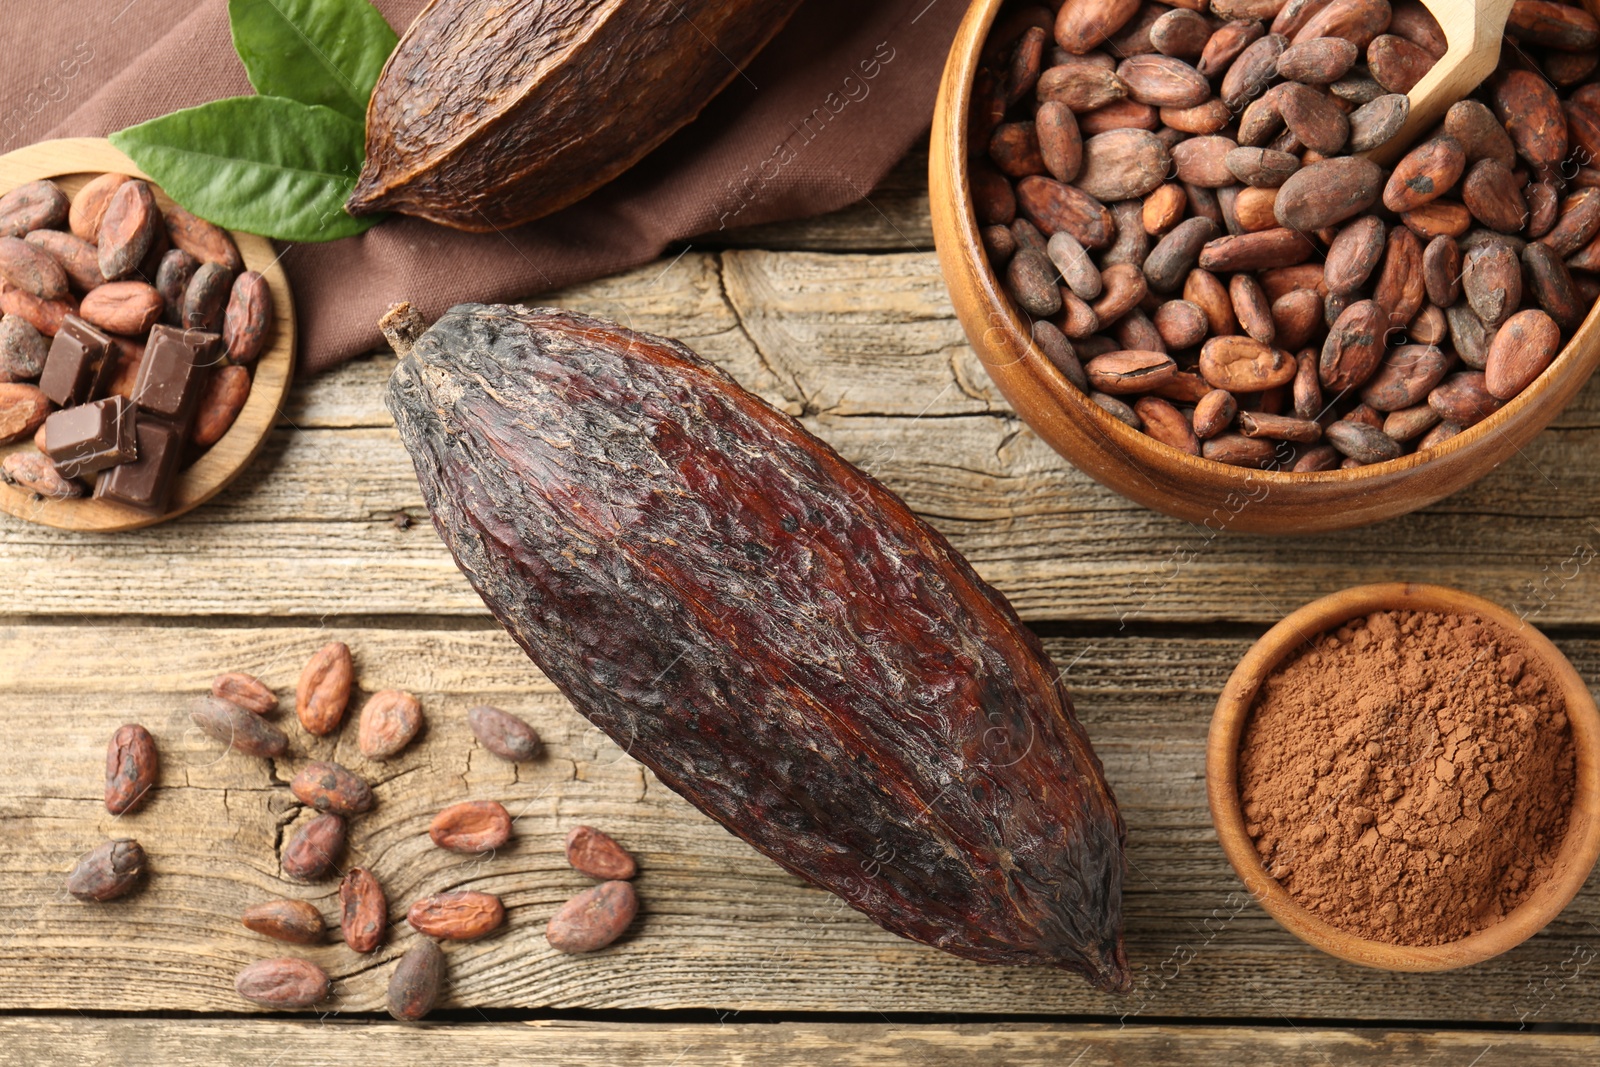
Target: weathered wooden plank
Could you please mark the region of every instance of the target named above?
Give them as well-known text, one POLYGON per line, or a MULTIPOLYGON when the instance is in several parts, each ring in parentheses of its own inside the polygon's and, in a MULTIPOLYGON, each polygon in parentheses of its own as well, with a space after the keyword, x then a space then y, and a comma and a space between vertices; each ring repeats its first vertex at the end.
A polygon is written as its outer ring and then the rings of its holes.
MULTIPOLYGON (((503 893, 512 917, 507 931, 478 944, 451 946, 454 1007, 675 1008, 1093 1014, 1134 1019, 1185 1016, 1574 1022, 1600 1014, 1594 961, 1600 949, 1600 878, 1543 934, 1494 963, 1450 975, 1403 975, 1355 969, 1302 946, 1248 901, 1213 841, 1203 790, 1203 746, 1211 705, 1245 639, 1093 637, 1051 641, 1128 820, 1127 936, 1137 989, 1123 1000, 1092 993, 1075 976, 1038 969, 984 968, 890 936, 827 894, 804 886, 698 814, 575 714, 499 630, 135 627, 131 626, 0 626, 0 913, 0 1009, 244 1010, 230 989, 233 974, 252 959, 285 952, 236 925, 243 906, 274 895, 304 896, 334 914, 334 885, 292 886, 276 872, 281 830, 306 816, 283 786, 304 756, 332 756, 373 777, 380 804, 354 823, 348 861, 372 867, 386 886, 396 915, 416 896, 463 885, 503 893), (267 763, 221 752, 188 725, 183 706, 220 669, 247 669, 287 692, 306 654, 335 635, 354 648, 362 690, 399 686, 418 693, 430 717, 425 740, 389 766, 366 764, 355 750, 353 731, 314 742, 294 728, 293 758, 267 763), (562 862, 560 840, 578 822, 603 826, 640 855, 643 914, 632 936, 593 957, 559 957, 544 944, 541 926, 559 904, 586 883, 562 862), (135 898, 102 907, 76 903, 62 892, 62 877, 77 855, 112 833, 137 835, 154 857, 150 884, 135 898), (114 820, 100 804, 104 742, 123 721, 145 722, 162 747, 165 785, 145 811, 114 820), (487 860, 440 853, 426 841, 427 820, 444 804, 469 797, 501 799, 518 818, 514 843, 487 860), (525 714, 547 739, 548 759, 519 769, 486 756, 465 730, 464 710, 485 701, 525 714)), ((337 978, 337 1011, 367 1011, 380 1004, 389 961, 411 941, 402 924, 374 960, 332 945, 305 951, 337 978)), ((1576 640, 1563 645, 1589 677, 1600 673, 1600 640, 1576 640)))
POLYGON ((1597 1040, 1585 1035, 1379 1029, 1341 1029, 1013 1024, 924 1025, 821 1023, 694 1023, 626 1024, 560 1021, 402 1025, 351 1020, 181 1019, 98 1019, 66 1017, 0 1019, 0 1065, 70 1062, 86 1067, 118 1067, 130 1063, 207 1067, 222 1063, 282 1064, 297 1067, 349 1067, 353 1063, 449 1063, 465 1067, 506 1063, 609 1067, 619 1064, 670 1064, 676 1067, 775 1067, 803 1062, 818 1067, 1044 1067, 1125 1065, 1203 1067, 1323 1067, 1331 1063, 1359 1067, 1421 1062, 1488 1067, 1527 1061, 1554 1067, 1593 1064, 1597 1040))

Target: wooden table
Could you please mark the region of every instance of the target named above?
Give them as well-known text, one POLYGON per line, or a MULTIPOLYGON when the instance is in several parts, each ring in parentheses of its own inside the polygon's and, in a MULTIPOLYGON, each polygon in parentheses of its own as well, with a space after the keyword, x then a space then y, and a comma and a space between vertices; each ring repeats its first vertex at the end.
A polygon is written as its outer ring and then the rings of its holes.
POLYGON ((1012 599, 1062 665, 1129 824, 1127 934, 1136 992, 1116 1000, 1063 973, 977 966, 891 936, 832 897, 787 875, 693 810, 573 712, 491 620, 436 538, 380 395, 392 359, 375 355, 298 385, 264 456, 235 487, 189 517, 140 533, 77 537, 7 519, 0 527, 8 606, 0 637, 0 1011, 0 1062, 369 1064, 389 1060, 560 1064, 761 1064, 1446 1063, 1594 1063, 1600 1007, 1600 886, 1594 882, 1545 933, 1501 959, 1457 974, 1401 975, 1356 969, 1301 945, 1248 900, 1215 844, 1203 792, 1203 742, 1215 693, 1253 637, 1297 604, 1353 583, 1404 578, 1456 585, 1526 611, 1595 680, 1600 667, 1600 383, 1502 471, 1426 512, 1363 531, 1293 541, 1210 533, 1133 506, 1071 469, 1008 411, 967 346, 946 301, 928 231, 922 157, 914 153, 867 202, 825 219, 724 235, 628 275, 539 298, 684 339, 900 492, 1012 599), (435 1023, 405 1028, 380 1015, 390 962, 413 938, 402 922, 374 958, 331 945, 306 951, 337 980, 330 1012, 296 1019, 253 1014, 232 992, 233 975, 251 960, 284 952, 237 924, 243 905, 277 895, 305 896, 335 916, 335 885, 293 886, 277 870, 285 833, 307 817, 284 787, 292 767, 221 753, 189 726, 184 706, 220 670, 249 670, 286 694, 311 650, 335 638, 354 649, 362 691, 398 686, 419 694, 430 720, 425 739, 389 766, 362 762, 351 730, 313 744, 296 728, 295 755, 337 758, 372 775, 380 806, 354 824, 348 859, 377 872, 398 915, 416 896, 460 886, 501 893, 511 912, 507 931, 481 943, 450 946, 451 998, 435 1023), (640 856, 642 915, 629 938, 591 957, 549 951, 541 930, 555 907, 586 884, 561 858, 562 835, 579 822, 606 828, 640 856), (144 722, 161 744, 165 785, 144 812, 114 820, 100 802, 105 741, 119 723, 144 722), (145 891, 121 904, 79 905, 61 887, 74 858, 109 834, 134 834, 154 857, 145 891), (518 817, 513 845, 488 859, 462 859, 430 847, 425 826, 445 802, 498 798, 518 817), (487 756, 465 729, 464 710, 484 701, 524 714, 547 739, 546 759, 519 768, 487 756))

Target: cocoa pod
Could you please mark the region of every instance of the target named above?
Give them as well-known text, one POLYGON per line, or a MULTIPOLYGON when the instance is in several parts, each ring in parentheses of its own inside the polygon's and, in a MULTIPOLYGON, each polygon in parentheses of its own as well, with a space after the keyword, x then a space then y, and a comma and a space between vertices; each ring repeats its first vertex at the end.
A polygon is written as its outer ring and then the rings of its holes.
POLYGON ((1518 312, 1504 322, 1492 340, 1485 368, 1485 388, 1493 396, 1502 400, 1509 400, 1533 383, 1554 360, 1560 348, 1561 330, 1555 321, 1543 310, 1531 309, 1518 312))
POLYGON ((1437 58, 1418 45, 1395 34, 1383 34, 1374 39, 1366 51, 1371 76, 1391 94, 1407 94, 1431 69, 1437 58))
POLYGON ((470 730, 482 745, 494 755, 512 762, 527 762, 537 758, 543 751, 542 742, 535 729, 519 718, 493 706, 476 706, 468 711, 467 719, 470 730))
POLYGON ((1072 186, 1041 176, 1031 176, 1018 181, 1015 191, 1018 208, 1047 236, 1066 231, 1087 248, 1102 248, 1110 244, 1115 234, 1111 213, 1103 204, 1072 186))
POLYGON ((1081 167, 1083 147, 1081 132, 1073 112, 1067 105, 1058 101, 1046 101, 1040 105, 1035 115, 1035 134, 1042 160, 1051 176, 1062 183, 1074 181, 1081 167))
POLYGON ((70 203, 67 220, 71 233, 86 242, 97 244, 102 221, 117 190, 124 184, 134 180, 128 175, 112 172, 99 175, 84 185, 70 203))
POLYGON ((331 642, 316 651, 301 672, 296 688, 296 711, 302 726, 312 735, 325 736, 338 728, 344 716, 354 680, 354 668, 349 648, 343 642, 331 642))
POLYGON ((336 866, 343 853, 347 830, 345 819, 338 814, 324 813, 314 817, 299 827, 289 838, 283 849, 280 861, 281 870, 290 878, 306 882, 318 881, 327 876, 336 866))
POLYGON ((360 814, 371 809, 375 801, 370 785, 362 778, 339 764, 329 761, 312 761, 299 770, 290 783, 291 792, 300 801, 318 811, 346 815, 360 814))
POLYGON ((24 318, 14 315, 7 315, 0 319, 0 383, 32 380, 37 379, 43 369, 48 354, 49 344, 41 333, 24 318))
POLYGON ((1325 280, 1329 291, 1342 294, 1354 294, 1364 286, 1383 258, 1386 247, 1386 227, 1381 219, 1373 215, 1368 215, 1353 220, 1343 227, 1328 248, 1325 264, 1325 280))
POLYGON ((1348 118, 1334 103, 1332 98, 1321 90, 1297 83, 1285 83, 1278 105, 1286 126, 1305 147, 1326 156, 1342 150, 1348 139, 1350 130, 1348 118))
POLYGON ((1472 248, 1463 257, 1462 290, 1471 308, 1488 327, 1497 326, 1510 316, 1521 302, 1521 268, 1519 258, 1505 240, 1492 240, 1472 248))
POLYGON ((1423 253, 1423 274, 1425 291, 1429 300, 1442 308, 1447 308, 1455 303, 1460 295, 1460 286, 1462 258, 1458 246, 1452 237, 1441 235, 1430 240, 1423 253))
POLYGON ((37 229, 57 229, 67 220, 70 204, 62 190, 52 181, 43 179, 22 183, 0 197, 0 237, 20 238, 37 229))
POLYGON ((1465 428, 1480 422, 1502 406, 1504 402, 1488 391, 1485 373, 1476 371, 1462 371, 1449 376, 1428 395, 1428 403, 1446 422, 1465 428))
POLYGON ((1192 428, 1197 437, 1203 439, 1214 437, 1231 425, 1238 412, 1236 400, 1231 392, 1221 389, 1213 389, 1200 399, 1194 410, 1192 428))
POLYGON ((1385 186, 1382 199, 1385 207, 1397 213, 1409 211, 1442 195, 1456 184, 1465 168, 1466 156, 1461 144, 1447 135, 1442 135, 1417 145, 1397 163, 1385 186))
POLYGON ((629 168, 694 117, 787 21, 800 0, 734 3, 680 0, 667 18, 622 17, 600 0, 562 0, 558 3, 504 8, 468 0, 437 0, 413 21, 385 65, 367 105, 365 165, 346 208, 355 215, 394 210, 476 233, 520 225, 575 202, 629 168), (535 151, 534 145, 561 143, 559 153, 535 151))
POLYGON ((109 814, 119 815, 136 810, 144 804, 155 787, 159 770, 159 759, 153 736, 140 724, 125 724, 114 733, 108 746, 106 765, 105 803, 109 814))
POLYGON ((0 480, 45 499, 70 499, 84 496, 85 490, 81 483, 63 477, 52 461, 40 452, 11 452, 0 463, 0 480))
POLYGON ((1245 336, 1211 337, 1202 347, 1198 364, 1199 374, 1214 388, 1226 389, 1234 394, 1257 392, 1285 384, 1293 379, 1296 369, 1295 361, 1288 353, 1245 336))
POLYGON ((504 846, 511 836, 512 820, 504 807, 496 801, 467 801, 448 806, 435 816, 430 826, 430 838, 436 846, 451 851, 465 853, 490 852, 504 846))
POLYGON ((570 865, 580 873, 599 880, 625 880, 633 878, 637 868, 633 857, 609 836, 592 827, 578 826, 569 831, 565 840, 565 854, 570 865))
POLYGON ((0 446, 25 439, 35 433, 49 414, 50 402, 36 385, 17 382, 0 383, 0 446))
POLYGON ((103 843, 81 857, 66 880, 66 888, 70 895, 85 902, 103 902, 125 896, 137 886, 147 868, 147 856, 137 841, 130 839, 113 839, 103 843))
POLYGON ((1542 180, 1557 176, 1561 162, 1567 157, 1568 143, 1565 117, 1554 89, 1540 74, 1523 70, 1510 70, 1494 85, 1493 102, 1496 116, 1515 145, 1517 153, 1532 166, 1535 177, 1542 180))
POLYGON ((17 289, 0 285, 0 314, 19 317, 31 325, 44 336, 54 337, 62 326, 67 316, 78 313, 78 302, 70 297, 58 300, 44 300, 17 289))
POLYGON ((1113 351, 1090 359, 1084 366, 1086 376, 1092 387, 1098 391, 1114 395, 1123 395, 1150 391, 1171 378, 1177 371, 1177 365, 1164 353, 1145 351, 1113 351))
POLYGON ((210 447, 222 439, 231 427, 247 401, 251 385, 250 372, 246 367, 226 366, 217 369, 208 380, 200 401, 191 436, 193 443, 201 447, 210 447))
POLYGON ((1345 456, 1363 465, 1379 463, 1398 458, 1404 452, 1400 443, 1373 426, 1349 420, 1337 420, 1325 428, 1323 436, 1330 444, 1345 456))
POLYGON ((228 363, 243 366, 253 363, 264 349, 274 321, 272 297, 265 278, 257 272, 247 270, 234 280, 224 316, 222 330, 228 363))
POLYGON ((48 254, 59 264, 71 286, 83 293, 97 287, 106 281, 99 267, 96 247, 70 233, 53 230, 37 230, 28 234, 25 239, 26 243, 48 254))
POLYGON ((68 277, 62 266, 52 255, 28 241, 13 237, 0 237, 0 283, 6 283, 41 299, 52 300, 64 298, 68 292, 68 277))
POLYGON ((1353 42, 1338 37, 1321 37, 1307 40, 1286 48, 1277 61, 1276 71, 1279 77, 1309 85, 1326 85, 1337 81, 1350 71, 1360 56, 1360 51, 1353 42))
POLYGON ((1316 420, 1255 411, 1246 411, 1239 414, 1238 421, 1240 432, 1248 438, 1264 438, 1302 443, 1312 443, 1321 439, 1323 429, 1316 420))
POLYGON ((446 966, 445 955, 436 942, 423 939, 406 952, 392 973, 387 987, 386 1004, 389 1014, 398 1021, 413 1022, 424 1018, 436 1004, 442 989, 446 966))
POLYGON ((240 971, 235 982, 235 990, 241 998, 262 1006, 278 1010, 290 1010, 310 1007, 327 999, 331 990, 331 980, 324 970, 309 960, 290 958, 258 960, 240 971))
POLYGON ((341 909, 341 929, 346 945, 357 953, 371 953, 382 944, 387 929, 388 915, 387 902, 381 886, 375 876, 366 868, 352 867, 343 876, 339 889, 341 909))
POLYGON ((147 333, 160 316, 164 306, 162 298, 154 287, 142 281, 113 281, 100 286, 86 294, 83 298, 77 313, 85 321, 108 332, 128 336, 137 336, 147 333))
POLYGON ((199 266, 199 261, 181 249, 173 248, 163 255, 156 272, 155 287, 164 300, 162 320, 169 325, 182 328, 183 301, 193 277, 199 266))
POLYGON ((1264 270, 1302 263, 1314 253, 1314 247, 1304 235, 1292 229, 1280 227, 1257 232, 1216 238, 1202 248, 1198 261, 1200 267, 1212 271, 1229 272, 1247 270, 1264 270))
POLYGON ((274 939, 297 944, 320 944, 325 938, 325 926, 321 912, 308 901, 283 898, 247 906, 241 915, 241 922, 248 929, 274 939))
POLYGON ((269 715, 278 708, 278 697, 270 688, 253 676, 240 672, 230 672, 215 677, 211 684, 211 691, 214 697, 227 701, 258 715, 269 715))
POLYGON ((494 613, 580 711, 625 745, 665 783, 789 871, 847 897, 885 928, 976 960, 1050 961, 1112 989, 1130 985, 1120 935, 1121 823, 1097 765, 1040 646, 932 528, 821 442, 679 344, 565 312, 467 305, 448 313, 404 353, 390 382, 389 403, 443 537, 494 613), (680 502, 647 511, 647 526, 624 546, 597 535, 592 556, 577 561, 560 529, 597 531, 594 512, 578 502, 594 493, 680 502), (707 515, 715 525, 733 515, 766 551, 852 559, 849 573, 820 566, 796 581, 789 567, 752 568, 747 546, 706 541, 707 515), (952 680, 949 649, 925 630, 891 625, 907 609, 888 589, 909 566, 918 569, 946 630, 966 648, 952 680), (947 695, 913 723, 893 688, 924 673, 933 655, 947 695), (864 616, 804 637, 773 627, 778 617, 824 617, 843 589, 864 616), (989 887, 1020 879, 1052 882, 1072 870, 1070 894, 1032 894, 996 909, 989 887), (799 727, 750 714, 780 702, 815 701, 830 712, 799 727), (945 793, 935 823, 902 798, 937 795, 949 785, 951 743, 963 750, 962 787, 945 793), (974 798, 975 774, 1012 795, 1033 795, 1034 805, 994 812, 974 798), (861 879, 862 864, 894 849, 893 899, 877 892, 888 883, 861 879), (856 665, 846 677, 813 655, 819 638, 856 665), (799 760, 823 776, 803 783, 778 770, 799 760), (1010 727, 997 733, 981 708, 1005 706, 1010 727), (836 517, 829 524, 796 524, 789 518, 819 509, 836 517), (643 592, 653 603, 648 626, 631 606, 643 592), (569 446, 578 439, 602 451, 587 459, 569 446), (695 708, 697 726, 662 707, 695 708), (470 532, 495 514, 493 539, 470 532), (600 671, 593 653, 614 650, 600 671), (652 397, 648 414, 631 401, 652 397), (874 739, 894 733, 892 750, 874 739))
POLYGON ((202 262, 190 279, 184 293, 180 318, 184 328, 220 332, 224 324, 225 311, 230 294, 233 278, 231 272, 219 264, 202 262))
POLYGON ((1228 465, 1264 469, 1275 465, 1277 458, 1277 447, 1271 440, 1260 438, 1250 438, 1238 433, 1223 433, 1204 441, 1202 447, 1202 457, 1228 465))
POLYGON ((1319 376, 1324 387, 1337 392, 1359 387, 1372 375, 1384 353, 1389 316, 1382 306, 1371 300, 1362 300, 1351 304, 1341 313, 1331 328, 1322 350, 1319 367, 1319 376))
POLYGON ((1379 412, 1392 412, 1420 404, 1447 373, 1454 361, 1451 355, 1430 344, 1401 345, 1392 350, 1365 384, 1359 394, 1362 402, 1379 412))
POLYGON ((130 180, 119 185, 111 197, 98 228, 98 261, 101 273, 109 282, 126 278, 135 272, 148 253, 162 220, 149 185, 141 180, 130 180))
POLYGON ((280 729, 232 702, 214 697, 197 698, 191 708, 191 720, 207 735, 245 754, 269 758, 280 756, 287 750, 288 738, 280 729))
POLYGON ((469 941, 482 938, 500 927, 505 921, 505 907, 497 896, 475 891, 453 891, 439 894, 416 901, 408 910, 407 921, 418 932, 427 936, 444 940, 469 941))
POLYGON ((1280 224, 1295 230, 1312 231, 1334 225, 1365 211, 1377 202, 1383 187, 1382 170, 1373 162, 1357 155, 1323 160, 1304 166, 1284 182, 1275 201, 1275 211, 1280 224))
POLYGON ((1185 416, 1167 400, 1154 396, 1142 396, 1133 404, 1134 410, 1140 419, 1145 432, 1149 437, 1181 452, 1192 455, 1200 455, 1199 441, 1185 416))
POLYGON ((423 722, 421 706, 415 695, 399 690, 382 690, 372 695, 363 707, 359 720, 358 748, 364 757, 371 760, 386 760, 404 749, 421 729, 423 722))
POLYGON ((1350 132, 1346 148, 1352 153, 1366 152, 1387 142, 1403 127, 1409 114, 1409 98, 1401 94, 1385 94, 1363 104, 1350 114, 1348 120, 1350 132))
POLYGON ((1452 105, 1446 113, 1443 125, 1444 133, 1461 144, 1469 162, 1485 159, 1493 159, 1510 169, 1516 167, 1517 149, 1502 123, 1485 104, 1473 99, 1463 99, 1452 105))
POLYGON ((1133 18, 1139 7, 1139 0, 1067 0, 1060 7, 1054 26, 1054 39, 1061 48, 1075 55, 1083 55, 1103 43, 1133 18))
POLYGON ((1172 163, 1172 158, 1160 140, 1146 130, 1120 129, 1089 137, 1084 143, 1082 165, 1075 184, 1081 191, 1102 202, 1125 200, 1144 196, 1162 184, 1172 163))
POLYGON ((564 953, 574 954, 596 951, 612 943, 625 932, 637 914, 637 897, 631 881, 608 881, 577 894, 557 911, 547 925, 546 938, 552 948, 564 953))

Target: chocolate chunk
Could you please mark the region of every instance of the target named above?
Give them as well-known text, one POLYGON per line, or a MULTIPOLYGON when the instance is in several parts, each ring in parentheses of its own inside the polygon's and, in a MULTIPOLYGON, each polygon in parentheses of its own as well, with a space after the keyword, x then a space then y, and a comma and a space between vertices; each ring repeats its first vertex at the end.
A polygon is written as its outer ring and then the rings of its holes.
POLYGON ((61 407, 70 407, 88 402, 104 392, 115 360, 111 358, 112 342, 110 336, 74 315, 67 315, 52 342, 38 386, 52 402, 61 407))
POLYGON ((111 468, 100 476, 95 487, 94 497, 128 505, 149 511, 160 512, 166 508, 182 453, 182 434, 174 426, 152 419, 144 418, 136 421, 137 459, 111 468))
POLYGON ((124 396, 113 396, 102 400, 58 411, 49 416, 45 424, 46 452, 64 477, 74 478, 136 459, 135 408, 124 396))
POLYGON ((168 422, 186 432, 195 415, 211 371, 221 357, 221 335, 199 330, 185 330, 159 324, 152 328, 132 398, 142 412, 168 422))

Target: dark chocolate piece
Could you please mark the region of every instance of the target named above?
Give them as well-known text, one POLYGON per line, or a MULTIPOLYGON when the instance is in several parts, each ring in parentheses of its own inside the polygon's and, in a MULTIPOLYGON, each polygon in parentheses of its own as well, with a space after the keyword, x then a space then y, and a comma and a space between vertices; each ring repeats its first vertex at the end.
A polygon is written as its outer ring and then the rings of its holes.
POLYGON ((212 369, 221 358, 221 338, 218 334, 197 330, 184 330, 159 324, 152 327, 132 397, 141 412, 170 423, 186 433, 196 413, 212 369))
POLYGON ((95 487, 94 497, 128 505, 152 512, 164 511, 170 496, 182 451, 182 434, 175 426, 148 418, 136 421, 137 459, 108 469, 100 475, 95 487))
POLYGON ((101 400, 55 412, 46 419, 46 453, 65 477, 73 478, 135 460, 137 454, 135 427, 136 417, 134 405, 123 396, 114 396, 101 400))
POLYGON ((110 336, 74 315, 67 315, 52 343, 38 386, 52 402, 61 407, 69 407, 89 402, 104 393, 115 360, 110 357, 112 342, 110 336))

